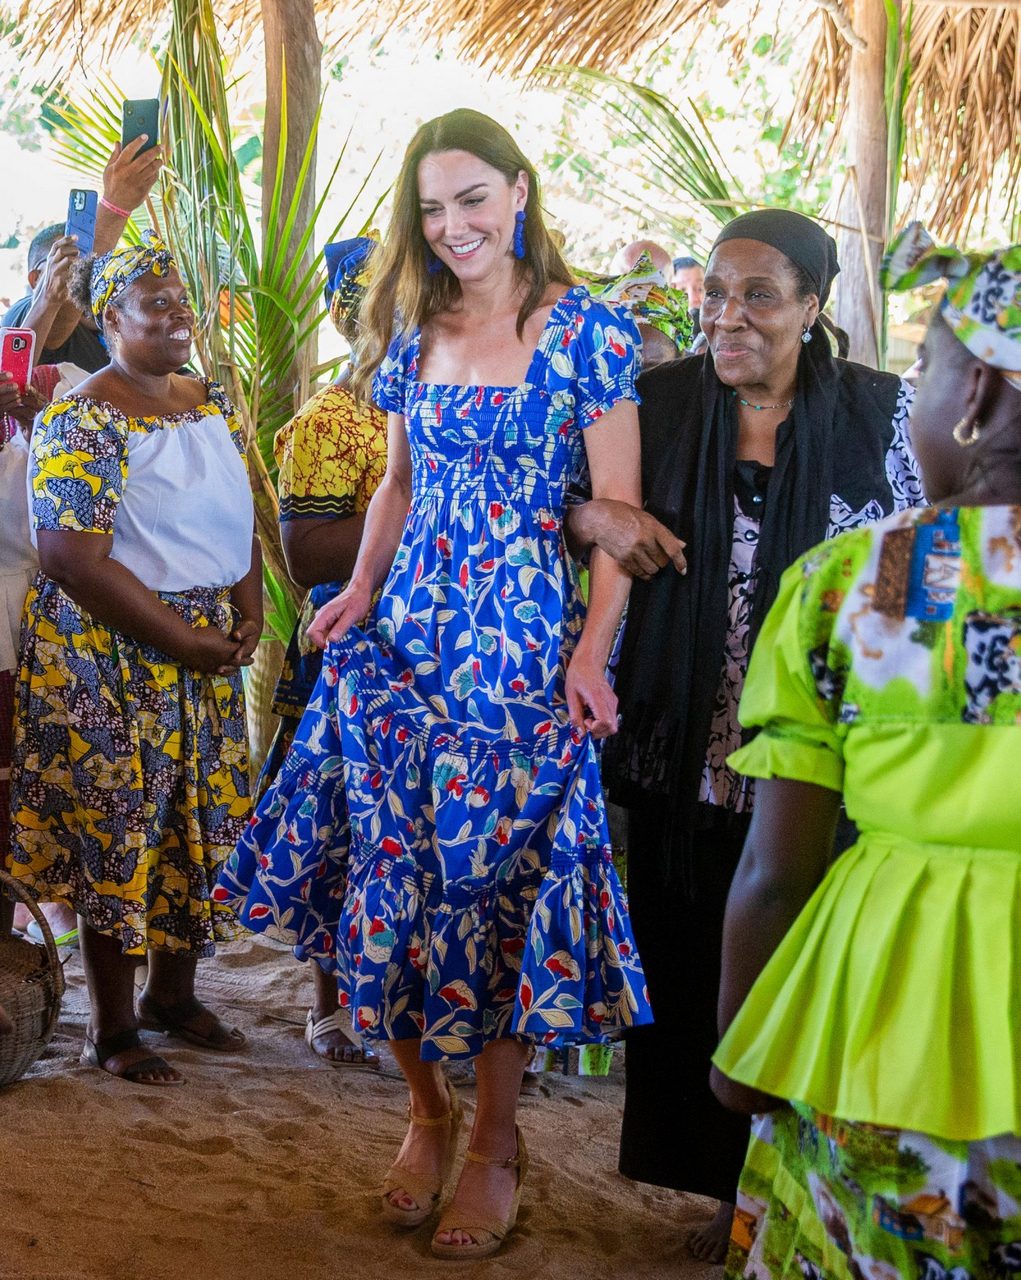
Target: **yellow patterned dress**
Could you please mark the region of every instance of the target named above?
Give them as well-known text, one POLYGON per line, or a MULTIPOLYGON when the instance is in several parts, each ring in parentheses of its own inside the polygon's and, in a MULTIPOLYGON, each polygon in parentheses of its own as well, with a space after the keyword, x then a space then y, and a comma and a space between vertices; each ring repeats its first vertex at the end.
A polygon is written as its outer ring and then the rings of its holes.
MULTIPOLYGON (((364 513, 386 470, 386 415, 374 406, 357 400, 347 385, 331 385, 313 396, 278 433, 273 445, 277 463, 281 523, 304 519, 343 519, 364 513)), ((322 654, 306 637, 307 626, 320 606, 339 592, 342 584, 338 580, 316 586, 309 592, 287 651, 274 698, 273 711, 284 720, 259 784, 273 780, 298 722, 304 712, 321 667, 322 654)))
MULTIPOLYGON (((234 935, 232 915, 211 901, 217 872, 246 824, 250 808, 244 695, 240 675, 212 676, 199 673, 93 618, 50 578, 40 572, 28 595, 15 697, 16 718, 11 784, 11 872, 41 899, 69 904, 95 929, 117 939, 125 953, 141 954, 151 948, 198 956, 212 954, 215 940, 234 935)), ((129 418, 108 404, 73 394, 50 404, 33 436, 30 478, 33 528, 113 534, 112 555, 191 625, 231 631, 238 620, 229 592, 251 567, 253 510, 237 414, 221 388, 210 383, 205 403, 187 413, 159 418, 129 418)))

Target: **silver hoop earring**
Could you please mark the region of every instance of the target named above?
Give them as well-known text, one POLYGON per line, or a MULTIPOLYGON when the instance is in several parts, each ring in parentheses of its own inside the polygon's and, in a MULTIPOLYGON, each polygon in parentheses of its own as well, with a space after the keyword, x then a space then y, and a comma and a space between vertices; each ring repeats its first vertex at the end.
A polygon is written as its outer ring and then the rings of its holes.
POLYGON ((804 344, 811 343, 813 336, 807 324, 803 329, 801 336, 801 342, 804 344))
POLYGON ((953 436, 958 445, 965 448, 975 445, 980 439, 982 428, 978 421, 973 421, 968 427, 969 419, 965 415, 956 425, 953 430, 953 436))

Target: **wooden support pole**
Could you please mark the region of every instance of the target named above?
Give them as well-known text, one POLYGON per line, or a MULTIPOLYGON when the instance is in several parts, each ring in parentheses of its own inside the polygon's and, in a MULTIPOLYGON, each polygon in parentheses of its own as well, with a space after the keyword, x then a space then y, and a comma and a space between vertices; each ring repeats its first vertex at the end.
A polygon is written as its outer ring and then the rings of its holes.
MULTIPOLYGON (((314 0, 261 0, 266 66, 266 98, 262 187, 262 226, 267 226, 281 139, 281 109, 286 78, 287 133, 281 202, 286 209, 293 197, 302 160, 313 127, 321 96, 322 46, 317 30, 314 0)), ((296 390, 307 385, 308 375, 317 363, 317 346, 313 336, 302 348, 299 368, 279 371, 281 379, 291 378, 296 390)), ((316 187, 314 180, 305 184, 293 239, 298 240, 313 217, 316 203, 316 187)), ((314 176, 316 163, 314 154, 310 171, 314 176)))
POLYGON ((885 73, 887 18, 885 0, 855 0, 853 25, 866 44, 864 50, 851 49, 849 99, 845 155, 850 172, 838 214, 839 223, 862 230, 840 232, 837 240, 841 271, 837 284, 836 321, 850 336, 850 358, 877 367, 880 360, 877 338, 882 301, 875 287, 887 217, 888 127, 885 100, 885 73))

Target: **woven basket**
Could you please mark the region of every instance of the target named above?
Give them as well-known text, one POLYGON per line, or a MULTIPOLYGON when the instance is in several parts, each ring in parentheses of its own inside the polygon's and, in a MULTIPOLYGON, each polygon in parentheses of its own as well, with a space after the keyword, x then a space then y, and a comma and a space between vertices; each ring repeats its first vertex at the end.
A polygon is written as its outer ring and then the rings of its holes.
POLYGON ((64 976, 51 930, 45 917, 27 891, 6 872, 0 870, 0 887, 26 905, 40 926, 45 942, 41 946, 14 936, 0 936, 0 1003, 13 1023, 14 1031, 0 1034, 0 1087, 16 1081, 36 1061, 51 1038, 57 1024, 64 987, 64 976))

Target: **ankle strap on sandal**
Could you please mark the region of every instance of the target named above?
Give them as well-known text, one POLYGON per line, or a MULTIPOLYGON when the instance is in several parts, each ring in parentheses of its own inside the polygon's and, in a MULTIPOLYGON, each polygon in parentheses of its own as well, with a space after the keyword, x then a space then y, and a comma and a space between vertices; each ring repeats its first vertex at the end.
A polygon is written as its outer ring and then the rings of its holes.
POLYGON ((441 1116, 435 1117, 419 1117, 414 1115, 409 1104, 407 1111, 407 1118, 411 1124, 420 1127, 436 1127, 448 1124, 453 1119, 453 1111, 449 1110, 441 1116))
POLYGON ((515 1168, 520 1166, 521 1160, 519 1152, 507 1159, 500 1159, 481 1154, 468 1149, 466 1153, 466 1160, 480 1164, 500 1168, 515 1168))

